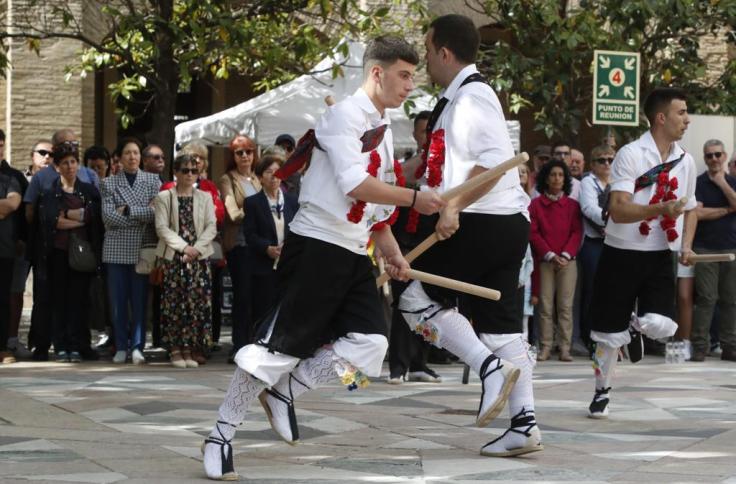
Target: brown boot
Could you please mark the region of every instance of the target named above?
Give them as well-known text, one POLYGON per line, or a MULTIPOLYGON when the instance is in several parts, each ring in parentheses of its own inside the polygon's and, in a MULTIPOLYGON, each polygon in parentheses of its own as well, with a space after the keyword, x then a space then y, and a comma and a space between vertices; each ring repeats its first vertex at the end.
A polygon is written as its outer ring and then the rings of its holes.
POLYGON ((566 362, 571 362, 574 360, 573 359, 568 349, 561 349, 559 355, 559 361, 566 362))
POLYGON ((539 352, 537 357, 537 361, 547 361, 550 357, 551 353, 551 349, 548 347, 542 347, 539 352))

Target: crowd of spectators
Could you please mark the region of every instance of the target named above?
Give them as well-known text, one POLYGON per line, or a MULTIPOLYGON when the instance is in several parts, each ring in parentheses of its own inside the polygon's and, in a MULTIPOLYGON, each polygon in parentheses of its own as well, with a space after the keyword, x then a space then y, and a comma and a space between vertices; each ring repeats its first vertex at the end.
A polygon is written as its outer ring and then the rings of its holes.
MULTIPOLYGON (((18 170, 3 159, 0 165, 0 309, 0 362, 7 364, 23 359, 76 363, 109 355, 114 363, 146 364, 147 329, 151 327, 151 346, 165 349, 174 368, 190 368, 204 364, 219 340, 222 320, 223 278, 226 265, 233 283, 233 353, 252 339, 254 323, 276 297, 274 273, 288 225, 296 211, 299 173, 285 184, 274 174, 295 147, 295 140, 284 134, 261 160, 254 141, 240 134, 229 143, 228 169, 217 185, 208 179, 208 149, 197 142, 183 147, 172 162, 174 181, 164 182, 166 155, 159 144, 144 145, 135 138, 122 138, 112 153, 102 146, 92 146, 80 153, 79 139, 71 129, 60 129, 48 140, 40 140, 32 146, 27 170, 18 170), (17 339, 25 289, 31 270, 33 275, 33 299, 30 328, 26 344, 17 339), (105 335, 96 345, 92 341, 92 328, 105 335)), ((4 151, 5 135, 0 130, 0 153, 4 151)))
MULTIPOLYGON (((232 285, 232 349, 228 359, 254 338, 255 325, 277 298, 275 273, 288 227, 297 209, 300 174, 282 181, 274 174, 296 147, 292 136, 280 135, 273 146, 260 149, 251 138, 239 134, 228 144, 225 174, 215 183, 209 179, 208 147, 194 142, 182 148, 173 162, 174 181, 163 182, 166 158, 161 146, 124 137, 112 153, 102 146, 90 146, 80 155, 79 139, 71 129, 60 129, 49 140, 38 140, 31 148, 27 166, 19 171, 4 160, 0 163, 0 307, 10 309, 0 312, 0 362, 8 364, 20 359, 49 360, 52 346, 54 360, 76 363, 109 354, 115 363, 144 364, 147 328, 151 328, 151 346, 165 348, 174 367, 196 367, 205 363, 221 335, 224 272, 228 271, 232 285), (33 274, 33 304, 27 344, 18 339, 25 287, 31 269, 33 274), (99 345, 92 344, 92 328, 105 335, 99 345)), ((530 243, 519 280, 525 334, 538 349, 537 360, 546 361, 554 354, 564 363, 592 353, 589 312, 594 277, 605 235, 610 171, 616 155, 615 137, 606 137, 585 161, 583 153, 566 142, 536 146, 529 163, 519 168, 521 184, 530 196, 530 243)), ((685 341, 689 358, 696 362, 719 352, 724 360, 736 361, 736 262, 713 262, 678 268, 678 331, 674 338, 685 341)), ((694 242, 695 253, 728 253, 736 250, 736 157, 730 159, 721 140, 708 140, 702 150, 707 169, 697 180, 698 226, 694 242)), ((391 383, 411 377, 427 381, 441 381, 427 365, 429 349, 398 329, 392 328, 391 383)), ((413 184, 414 167, 421 158, 421 149, 404 160, 406 178, 413 184)), ((415 121, 415 137, 420 147, 429 112, 424 112, 415 121)), ((399 229, 397 239, 408 249, 413 245, 399 229)), ((0 130, 0 153, 4 149, 5 135, 0 130)))

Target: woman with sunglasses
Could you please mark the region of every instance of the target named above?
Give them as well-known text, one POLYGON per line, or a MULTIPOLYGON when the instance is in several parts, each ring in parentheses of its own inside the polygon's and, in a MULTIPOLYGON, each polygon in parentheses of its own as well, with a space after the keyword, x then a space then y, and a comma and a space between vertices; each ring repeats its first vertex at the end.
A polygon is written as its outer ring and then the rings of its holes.
POLYGON ((232 283, 233 296, 232 319, 233 327, 232 331, 233 347, 231 357, 243 346, 249 343, 252 335, 249 331, 251 318, 250 291, 250 275, 248 265, 248 251, 242 226, 246 214, 244 207, 245 199, 261 191, 261 185, 253 171, 254 166, 258 163, 257 147, 253 140, 243 135, 236 135, 229 144, 230 157, 226 166, 227 172, 220 179, 218 185, 225 207, 225 218, 223 226, 223 247, 232 283))
POLYGON ((195 157, 188 154, 177 156, 173 165, 176 176, 176 185, 159 193, 154 200, 155 224, 159 240, 156 251, 157 256, 164 259, 161 310, 162 345, 169 350, 172 365, 178 368, 197 367, 198 363, 193 359, 192 352, 210 346, 212 340, 211 307, 211 274, 207 259, 212 253, 212 242, 217 233, 213 201, 210 194, 195 188, 199 173, 195 157))
POLYGON ((51 311, 53 342, 57 361, 72 362, 82 362, 80 353, 87 345, 82 336, 85 330, 83 323, 86 319, 87 301, 79 296, 88 294, 89 284, 96 269, 85 271, 73 266, 70 254, 76 240, 86 241, 99 267, 102 249, 102 226, 100 193, 94 185, 83 182, 76 177, 80 168, 78 147, 66 141, 53 146, 53 162, 59 175, 49 190, 43 192, 38 205, 39 222, 36 237, 36 265, 33 270, 45 274, 52 288, 51 311))
POLYGON ((605 210, 606 200, 610 190, 608 186, 611 168, 615 155, 615 149, 605 144, 593 148, 591 152, 591 172, 583 178, 581 184, 580 207, 583 215, 584 235, 584 241, 578 257, 580 268, 579 282, 581 286, 581 305, 580 336, 592 356, 593 350, 592 341, 590 337, 591 322, 588 314, 593 292, 593 281, 601 252, 603 248, 604 230, 608 216, 605 210))

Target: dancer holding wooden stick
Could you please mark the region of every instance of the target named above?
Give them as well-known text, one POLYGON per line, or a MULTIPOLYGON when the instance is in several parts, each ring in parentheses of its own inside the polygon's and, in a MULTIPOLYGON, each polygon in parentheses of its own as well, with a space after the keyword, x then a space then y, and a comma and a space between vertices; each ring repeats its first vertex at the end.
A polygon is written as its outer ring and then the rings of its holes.
POLYGON ((595 393, 589 408, 590 418, 606 418, 608 414, 612 379, 620 347, 628 345, 630 360, 635 363, 643 357, 643 334, 656 339, 672 336, 678 327, 674 321, 675 275, 672 253, 680 251, 680 262, 686 266, 692 263, 692 244, 697 224, 695 188, 696 184, 695 160, 677 143, 684 134, 689 122, 685 93, 674 88, 657 88, 650 93, 645 102, 644 111, 651 128, 637 140, 624 146, 617 154, 613 163, 610 181, 611 190, 608 220, 603 248, 594 281, 591 309, 591 339, 597 343, 594 357, 595 393), (636 305, 638 313, 632 313, 636 305))
POLYGON ((433 20, 425 40, 428 72, 433 81, 443 87, 442 96, 428 123, 428 146, 425 166, 427 185, 441 193, 448 203, 433 226, 440 241, 436 245, 431 238, 417 248, 427 251, 416 259, 415 266, 420 270, 500 291, 500 299, 495 301, 468 295, 414 280, 402 295, 398 305, 410 327, 432 343, 455 354, 480 376, 483 392, 476 424, 485 427, 503 408, 486 400, 497 391, 498 374, 504 375, 502 391, 508 396, 512 424, 503 435, 485 445, 481 450, 481 455, 494 456, 519 455, 542 450, 541 435, 535 419, 531 374, 534 363, 522 334, 522 316, 517 299, 518 274, 525 254, 529 236, 528 196, 520 186, 516 165, 527 158, 524 153, 512 161, 514 154, 499 99, 474 66, 480 41, 477 29, 469 18, 458 15, 447 15, 433 20), (492 178, 469 190, 466 186, 486 177, 492 178), (501 166, 501 173, 489 175, 501 166), (473 319, 477 336, 468 318, 473 319))

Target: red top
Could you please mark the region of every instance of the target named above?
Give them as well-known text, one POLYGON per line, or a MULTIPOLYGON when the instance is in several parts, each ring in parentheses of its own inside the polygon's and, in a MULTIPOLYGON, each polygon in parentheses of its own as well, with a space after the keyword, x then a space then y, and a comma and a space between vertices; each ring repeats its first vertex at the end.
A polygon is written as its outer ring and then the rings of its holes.
MULTIPOLYGON (((211 180, 200 178, 197 183, 198 189, 210 193, 213 199, 215 210, 216 222, 219 227, 224 219, 225 210, 216 185, 211 180)), ((160 191, 167 190, 175 186, 175 182, 171 181, 170 182, 166 182, 161 186, 160 191)))
POLYGON ((561 255, 565 251, 571 258, 575 257, 581 245, 583 233, 581 209, 578 202, 564 194, 558 201, 554 201, 543 194, 532 200, 529 210, 531 220, 530 235, 530 242, 535 259, 542 260, 548 252, 552 252, 556 255, 561 255))

